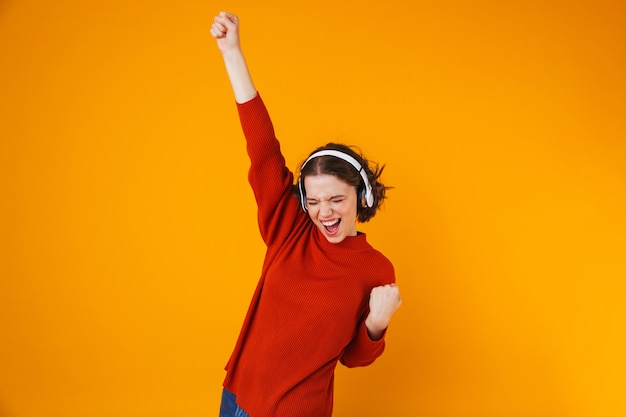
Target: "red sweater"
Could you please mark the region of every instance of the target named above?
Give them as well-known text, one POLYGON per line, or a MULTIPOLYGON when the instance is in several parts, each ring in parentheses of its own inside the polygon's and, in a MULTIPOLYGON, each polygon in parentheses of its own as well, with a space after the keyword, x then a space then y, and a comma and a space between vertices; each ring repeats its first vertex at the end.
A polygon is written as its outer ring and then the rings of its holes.
POLYGON ((251 163, 249 178, 257 202, 260 233, 267 247, 262 273, 234 350, 226 368, 225 388, 236 395, 238 404, 253 417, 330 417, 332 413, 334 370, 338 361, 349 367, 369 365, 384 351, 384 339, 373 341, 368 337, 364 321, 368 311, 369 293, 373 287, 395 282, 393 267, 389 260, 367 243, 365 234, 349 237, 337 244, 329 243, 301 207, 293 191, 293 175, 286 166, 269 116, 261 98, 257 95, 253 100, 237 105, 251 163))

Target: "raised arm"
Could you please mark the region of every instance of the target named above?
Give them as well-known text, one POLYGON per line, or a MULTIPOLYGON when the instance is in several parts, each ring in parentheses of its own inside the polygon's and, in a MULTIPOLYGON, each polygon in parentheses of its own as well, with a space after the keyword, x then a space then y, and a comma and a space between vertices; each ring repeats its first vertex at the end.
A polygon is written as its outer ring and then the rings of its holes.
POLYGON ((237 103, 244 103, 252 99, 257 95, 257 91, 252 81, 249 70, 240 46, 239 27, 239 21, 236 15, 225 12, 220 12, 215 18, 212 26, 210 30, 211 35, 216 38, 218 47, 223 57, 228 75, 235 97, 237 103))
POLYGON ((235 98, 242 130, 246 140, 246 149, 251 161, 248 178, 254 192, 258 208, 258 216, 259 228, 263 239, 268 246, 283 241, 290 232, 298 217, 303 214, 298 201, 293 194, 293 175, 287 167, 268 112, 253 83, 240 46, 239 29, 239 20, 235 15, 221 11, 215 18, 210 31, 212 36, 216 38, 218 47, 223 57, 235 98))

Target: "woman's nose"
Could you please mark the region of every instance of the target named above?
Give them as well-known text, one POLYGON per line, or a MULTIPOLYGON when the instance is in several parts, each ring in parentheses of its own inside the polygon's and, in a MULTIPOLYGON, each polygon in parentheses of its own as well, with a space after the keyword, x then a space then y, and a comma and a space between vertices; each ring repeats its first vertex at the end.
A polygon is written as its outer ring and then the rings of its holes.
POLYGON ((328 215, 332 213, 332 209, 330 203, 331 202, 321 202, 320 210, 320 214, 323 215, 328 215))

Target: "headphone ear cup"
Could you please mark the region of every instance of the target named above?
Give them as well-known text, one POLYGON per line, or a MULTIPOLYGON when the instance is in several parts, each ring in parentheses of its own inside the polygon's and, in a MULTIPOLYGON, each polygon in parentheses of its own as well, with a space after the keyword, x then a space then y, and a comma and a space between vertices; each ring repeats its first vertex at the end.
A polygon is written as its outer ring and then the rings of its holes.
POLYGON ((368 207, 366 195, 367 195, 365 187, 362 187, 359 194, 359 198, 361 205, 362 208, 364 208, 368 207))
POLYGON ((306 203, 306 197, 304 188, 302 182, 302 181, 301 177, 298 181, 298 187, 300 203, 302 208, 305 212, 307 212, 306 203))
POLYGON ((368 189, 364 186, 360 192, 359 196, 363 208, 371 208, 375 206, 375 198, 373 193, 372 192, 368 193, 368 189))

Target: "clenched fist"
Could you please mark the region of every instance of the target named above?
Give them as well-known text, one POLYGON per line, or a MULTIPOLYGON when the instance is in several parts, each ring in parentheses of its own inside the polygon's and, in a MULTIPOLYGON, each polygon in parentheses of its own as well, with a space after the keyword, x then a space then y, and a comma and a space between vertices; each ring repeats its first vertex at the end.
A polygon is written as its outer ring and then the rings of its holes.
POLYGON ((392 316, 402 303, 398 287, 395 283, 373 288, 370 294, 369 306, 370 312, 365 321, 369 336, 373 340, 377 340, 381 338, 385 330, 388 326, 392 316))
POLYGON ((215 18, 210 30, 211 35, 217 40, 219 50, 224 53, 229 50, 240 48, 239 29, 239 21, 237 16, 233 14, 225 12, 220 12, 215 18))

